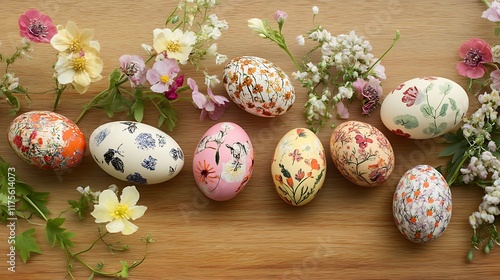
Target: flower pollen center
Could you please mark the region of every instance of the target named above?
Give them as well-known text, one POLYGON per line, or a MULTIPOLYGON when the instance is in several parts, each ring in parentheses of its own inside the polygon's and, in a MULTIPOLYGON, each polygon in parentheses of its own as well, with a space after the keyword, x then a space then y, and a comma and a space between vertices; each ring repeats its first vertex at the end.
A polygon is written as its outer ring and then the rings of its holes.
POLYGON ((44 37, 48 34, 47 30, 49 28, 42 23, 44 22, 39 21, 36 19, 32 19, 31 21, 30 19, 30 24, 28 28, 28 30, 33 36, 40 37, 44 37))
POLYGON ((482 62, 483 58, 483 53, 480 51, 476 49, 470 49, 466 54, 464 59, 463 60, 466 65, 470 67, 475 67, 480 63, 482 62))
POLYGON ((114 209, 112 213, 112 217, 116 219, 124 218, 128 218, 128 214, 129 208, 127 205, 120 203, 119 203, 115 209, 114 209))
POLYGON ((367 88, 363 90, 362 95, 364 97, 368 99, 373 99, 377 97, 378 97, 378 93, 375 88, 371 87, 373 86, 368 86, 367 88))
POLYGON ((83 45, 79 39, 75 39, 77 40, 73 40, 69 47, 69 50, 73 52, 82 50, 83 49, 83 45))
POLYGON ((168 75, 165 74, 161 76, 160 79, 162 83, 168 83, 170 79, 168 75))
POLYGON ((137 66, 137 63, 133 61, 132 61, 126 65, 125 74, 128 76, 134 76, 139 70, 137 66))
POLYGON ((178 41, 171 41, 167 43, 166 49, 170 52, 180 52, 180 45, 178 41))
POLYGON ((73 58, 73 66, 75 71, 83 70, 86 69, 86 60, 84 56, 80 56, 82 57, 73 58))

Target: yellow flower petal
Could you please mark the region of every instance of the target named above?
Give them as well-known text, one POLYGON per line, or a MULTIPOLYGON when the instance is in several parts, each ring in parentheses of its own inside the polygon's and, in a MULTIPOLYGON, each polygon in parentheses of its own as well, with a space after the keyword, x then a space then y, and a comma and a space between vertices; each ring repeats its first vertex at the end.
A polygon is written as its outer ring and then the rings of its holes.
POLYGON ((108 232, 113 233, 121 232, 125 227, 124 222, 122 222, 127 220, 125 219, 115 219, 106 225, 106 228, 108 232))
POLYGON ((124 226, 121 232, 125 235, 129 235, 137 231, 138 229, 138 227, 136 225, 125 219, 122 219, 122 222, 124 226))
POLYGON ((130 207, 131 207, 135 206, 139 199, 140 195, 135 186, 128 186, 123 189, 120 198, 120 202, 130 207))
POLYGON ((131 219, 134 220, 139 218, 142 217, 147 209, 147 207, 145 206, 136 206, 129 208, 128 214, 131 219))

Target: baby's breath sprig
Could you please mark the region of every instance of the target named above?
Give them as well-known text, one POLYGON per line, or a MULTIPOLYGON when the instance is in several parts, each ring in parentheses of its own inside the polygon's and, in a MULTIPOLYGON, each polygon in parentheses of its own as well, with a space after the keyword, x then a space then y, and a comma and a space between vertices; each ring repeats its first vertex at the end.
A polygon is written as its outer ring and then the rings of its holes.
MULTIPOLYGON (((248 19, 248 26, 262 38, 267 39, 277 44, 292 60, 298 70, 291 75, 301 83, 302 87, 307 88, 308 100, 304 106, 307 123, 313 131, 318 132, 320 128, 326 125, 334 115, 334 110, 338 118, 346 119, 350 116, 347 107, 343 100, 353 101, 358 98, 362 103, 362 113, 367 116, 379 106, 382 90, 380 83, 385 77, 385 69, 380 63, 381 59, 391 50, 400 37, 399 30, 393 42, 384 54, 380 58, 376 58, 371 52, 372 48, 369 42, 353 31, 348 34, 341 34, 336 37, 319 25, 308 31, 306 36, 300 35, 296 37, 296 41, 301 46, 305 45, 306 38, 310 40, 315 44, 299 64, 290 51, 286 43, 282 30, 284 23, 288 16, 286 12, 279 10, 273 15, 278 24, 278 29, 274 29, 267 21, 256 18, 248 19), (321 59, 317 62, 313 62, 314 52, 320 52, 321 59)), ((312 10, 313 14, 313 22, 319 10, 315 5, 312 10)))

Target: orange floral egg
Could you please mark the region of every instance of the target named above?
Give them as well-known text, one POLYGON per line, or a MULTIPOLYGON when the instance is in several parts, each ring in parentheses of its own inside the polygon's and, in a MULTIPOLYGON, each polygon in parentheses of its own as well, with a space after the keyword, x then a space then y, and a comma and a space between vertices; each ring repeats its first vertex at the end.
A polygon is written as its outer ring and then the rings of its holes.
POLYGON ((452 211, 452 198, 450 189, 444 177, 434 168, 428 165, 418 165, 406 172, 400 180, 395 190, 393 198, 393 214, 396 225, 405 238, 415 243, 424 243, 432 241, 441 236, 447 227, 451 219, 452 211))
POLYGON ((253 56, 244 56, 232 59, 224 68, 223 76, 223 80, 227 93, 234 103, 244 110, 252 114, 263 117, 275 117, 286 113, 292 106, 295 100, 295 94, 293 85, 286 73, 276 65, 265 59, 253 56))
POLYGON ((31 165, 44 169, 57 170, 66 170, 78 166, 82 159, 86 149, 86 142, 83 134, 77 125, 69 119, 59 114, 48 111, 32 111, 20 115, 13 120, 8 129, 8 139, 11 147, 18 156, 31 165))

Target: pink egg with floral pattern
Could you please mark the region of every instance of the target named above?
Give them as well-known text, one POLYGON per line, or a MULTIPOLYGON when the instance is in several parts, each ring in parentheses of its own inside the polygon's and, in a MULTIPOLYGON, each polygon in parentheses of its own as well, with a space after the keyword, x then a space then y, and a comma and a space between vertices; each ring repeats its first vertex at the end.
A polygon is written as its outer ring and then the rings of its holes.
POLYGON ((444 177, 434 168, 428 165, 419 165, 412 168, 405 173, 400 180, 395 190, 393 200, 393 214, 396 225, 405 238, 415 243, 424 243, 432 241, 441 236, 447 227, 451 219, 452 211, 452 197, 450 189, 444 177))
POLYGON ((365 187, 375 187, 380 185, 388 179, 393 171, 395 160, 393 149, 389 141, 382 132, 375 127, 367 123, 356 121, 347 121, 337 126, 332 133, 330 141, 330 153, 333 161, 340 173, 354 184, 365 187))
POLYGON ((86 143, 83 133, 75 123, 69 119, 59 114, 48 111, 32 111, 20 115, 13 120, 8 129, 8 140, 11 147, 18 156, 31 165, 44 169, 59 170, 66 170, 75 167, 79 165, 86 151, 86 143))
POLYGON ((245 56, 232 59, 224 68, 223 77, 223 82, 227 92, 232 101, 244 110, 252 114, 263 117, 275 117, 286 113, 292 106, 295 100, 295 92, 292 83, 286 73, 276 65, 268 60, 259 57, 251 56, 245 56))
POLYGON ((196 148, 193 160, 193 171, 195 182, 203 193, 208 197, 217 201, 225 201, 233 198, 244 189, 252 174, 254 163, 254 150, 250 139, 246 132, 237 124, 230 122, 222 122, 213 126, 203 135, 196 148))

